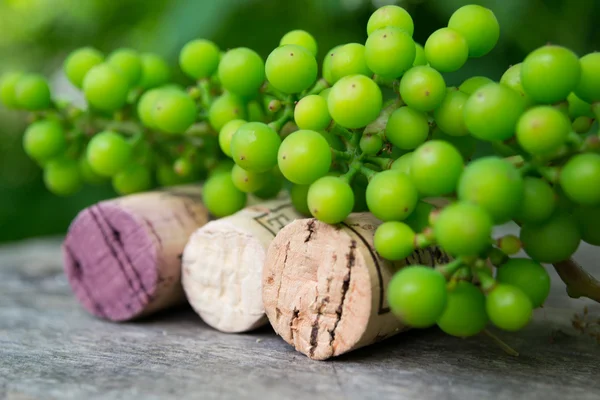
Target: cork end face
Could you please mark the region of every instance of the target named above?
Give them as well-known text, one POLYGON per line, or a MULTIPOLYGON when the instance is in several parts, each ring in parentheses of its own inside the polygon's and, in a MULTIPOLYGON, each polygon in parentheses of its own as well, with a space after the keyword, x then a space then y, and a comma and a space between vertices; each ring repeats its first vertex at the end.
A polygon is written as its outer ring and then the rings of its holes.
POLYGON ((313 219, 296 220, 281 231, 269 247, 263 272, 263 299, 268 318, 277 333, 298 351, 315 360, 322 360, 345 353, 357 346, 367 328, 372 308, 372 286, 365 255, 368 251, 362 240, 344 226, 332 226, 313 219))
POLYGON ((261 280, 265 256, 265 248, 251 232, 247 232, 236 225, 225 220, 211 221, 205 226, 197 230, 190 238, 184 250, 182 264, 182 283, 188 301, 202 320, 212 327, 220 331, 230 333, 246 332, 262 326, 268 322, 263 308, 261 280))
POLYGON ((65 271, 70 285, 77 299, 86 310, 97 317, 114 321, 125 321, 140 316, 154 297, 157 288, 158 272, 158 259, 156 246, 143 222, 136 219, 134 215, 119 206, 108 203, 100 203, 82 211, 72 223, 63 244, 63 254, 65 271))

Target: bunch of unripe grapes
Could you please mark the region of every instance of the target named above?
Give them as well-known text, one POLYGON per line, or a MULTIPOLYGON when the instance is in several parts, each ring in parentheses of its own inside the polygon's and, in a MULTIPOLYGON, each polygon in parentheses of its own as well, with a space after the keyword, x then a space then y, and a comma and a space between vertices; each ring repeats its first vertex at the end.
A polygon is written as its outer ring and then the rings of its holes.
POLYGON ((65 62, 65 73, 72 83, 83 90, 88 106, 85 110, 51 100, 47 82, 37 75, 10 74, 0 84, 3 104, 32 111, 33 122, 24 134, 25 151, 45 168, 45 184, 57 194, 71 194, 85 181, 93 183, 110 177, 118 193, 130 193, 150 188, 205 179, 202 196, 209 210, 219 218, 244 208, 249 194, 268 199, 286 188, 297 211, 331 224, 341 223, 351 212, 368 211, 382 221, 373 240, 380 257, 401 261, 419 248, 435 245, 453 257, 450 263, 433 268, 417 265, 401 269, 389 284, 388 298, 391 309, 406 324, 419 328, 437 324, 446 333, 464 338, 482 331, 489 322, 506 331, 520 330, 530 321, 533 309, 544 304, 551 282, 543 263, 556 263, 570 258, 582 241, 600 246, 600 139, 596 121, 600 113, 600 52, 580 57, 565 47, 547 44, 530 53, 520 64, 509 67, 498 82, 476 75, 456 86, 448 86, 442 74, 460 69, 470 58, 483 56, 494 48, 501 31, 492 10, 470 4, 455 11, 447 26, 432 33, 423 46, 413 41, 413 19, 403 8, 387 5, 374 12, 368 22, 366 44, 346 43, 328 51, 319 70, 316 41, 307 31, 289 31, 265 60, 253 50, 242 47, 223 52, 212 42, 201 39, 188 42, 180 52, 179 67, 195 82, 187 88, 169 82, 169 69, 160 57, 122 48, 105 57, 94 48, 77 49, 65 62), (512 220, 521 225, 520 236, 493 237, 493 227, 512 220), (488 141, 495 154, 471 160, 480 143, 488 141), (523 249, 531 259, 513 257, 523 249))

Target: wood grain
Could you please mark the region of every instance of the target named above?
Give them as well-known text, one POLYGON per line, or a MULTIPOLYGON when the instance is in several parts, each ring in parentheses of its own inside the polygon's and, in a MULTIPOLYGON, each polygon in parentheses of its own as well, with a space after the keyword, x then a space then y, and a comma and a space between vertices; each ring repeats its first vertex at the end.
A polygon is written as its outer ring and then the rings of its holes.
MULTIPOLYGON (((536 311, 534 322, 522 332, 513 334, 494 331, 522 354, 518 357, 507 356, 484 336, 465 340, 448 337, 437 330, 411 331, 325 362, 313 361, 298 353, 267 328, 251 334, 235 335, 220 333, 204 325, 190 309, 163 312, 136 323, 111 323, 90 317, 76 302, 61 270, 60 238, 32 241, 0 247, 0 399, 22 400, 71 399, 263 399, 461 399, 537 399, 544 400, 561 399, 596 400, 600 398, 600 346, 591 338, 580 334, 571 327, 571 317, 588 303, 590 316, 600 319, 600 305, 583 300, 567 299, 564 287, 551 269, 554 280, 552 294, 545 308, 536 311)), ((600 276, 598 253, 585 246, 577 259, 600 276)))

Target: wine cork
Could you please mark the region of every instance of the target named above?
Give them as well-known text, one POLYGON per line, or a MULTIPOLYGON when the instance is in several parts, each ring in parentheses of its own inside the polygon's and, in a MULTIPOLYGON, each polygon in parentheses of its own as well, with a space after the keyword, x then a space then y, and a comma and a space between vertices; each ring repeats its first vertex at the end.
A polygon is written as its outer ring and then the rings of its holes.
POLYGON ((209 325, 223 332, 245 332, 267 324, 262 299, 261 282, 266 250, 277 233, 285 226, 301 216, 296 212, 288 199, 267 202, 248 207, 231 216, 210 222, 198 230, 190 237, 183 254, 183 265, 182 282, 188 301, 203 320, 209 325))
POLYGON ((208 212, 201 202, 201 190, 199 186, 184 186, 166 190, 132 195, 98 203, 81 211, 71 224, 63 244, 63 252, 66 275, 76 297, 86 310, 98 317, 114 321, 125 321, 146 315, 186 301, 181 284, 181 258, 184 247, 191 233, 207 222, 208 212))
POLYGON ((448 256, 435 247, 418 250, 406 259, 398 262, 390 262, 379 257, 374 249, 373 236, 380 222, 369 213, 351 214, 344 223, 335 226, 326 224, 314 219, 297 220, 281 230, 268 249, 263 274, 263 302, 269 320, 277 333, 298 351, 313 359, 324 360, 387 338, 407 329, 389 309, 386 291, 390 280, 395 272, 406 265, 419 264, 431 266, 449 261, 448 256))

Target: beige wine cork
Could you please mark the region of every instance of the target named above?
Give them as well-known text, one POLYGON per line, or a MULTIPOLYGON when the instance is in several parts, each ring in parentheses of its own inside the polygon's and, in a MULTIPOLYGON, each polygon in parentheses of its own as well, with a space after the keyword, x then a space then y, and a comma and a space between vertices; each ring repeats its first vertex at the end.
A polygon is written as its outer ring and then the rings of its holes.
POLYGON ((181 186, 160 191, 137 194, 101 202, 83 210, 71 224, 63 245, 64 263, 68 280, 76 297, 86 310, 99 317, 114 321, 127 321, 185 302, 185 298, 181 283, 181 258, 184 247, 190 235, 208 221, 208 212, 201 202, 201 188, 197 186, 181 186))
POLYGON ((210 222, 198 230, 190 237, 183 254, 183 265, 182 282, 188 301, 203 320, 209 325, 223 332, 244 332, 263 326, 268 322, 264 310, 261 291, 262 273, 267 248, 278 232, 285 226, 301 216, 295 211, 289 199, 280 199, 266 202, 248 207, 231 216, 210 222))
POLYGON ((351 214, 343 224, 329 225, 314 219, 297 220, 281 230, 268 249, 263 274, 263 300, 266 313, 275 331, 298 351, 313 359, 324 360, 387 338, 407 329, 391 312, 387 300, 386 289, 394 273, 404 266, 413 264, 432 265, 448 262, 449 258, 436 247, 418 250, 406 259, 398 262, 390 262, 379 257, 373 247, 373 237, 376 229, 381 222, 368 213, 351 214))

